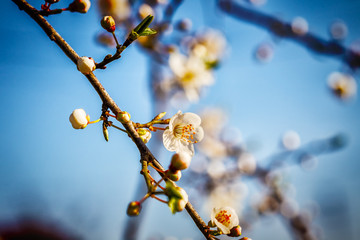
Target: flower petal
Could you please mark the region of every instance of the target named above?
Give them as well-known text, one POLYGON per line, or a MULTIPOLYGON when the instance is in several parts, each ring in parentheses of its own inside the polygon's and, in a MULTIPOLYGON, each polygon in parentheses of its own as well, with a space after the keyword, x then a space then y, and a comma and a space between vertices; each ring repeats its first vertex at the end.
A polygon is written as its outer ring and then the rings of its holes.
POLYGON ((191 124, 195 127, 198 127, 201 123, 201 119, 197 114, 189 112, 185 113, 184 113, 182 117, 182 124, 188 125, 186 124, 191 124))
POLYGON ((180 110, 172 117, 171 118, 169 124, 169 128, 172 132, 174 128, 178 122, 179 121, 178 118, 182 116, 182 111, 180 110))
POLYGON ((177 150, 179 147, 179 142, 180 140, 176 138, 173 134, 173 132, 168 129, 164 131, 163 136, 163 143, 166 149, 170 151, 177 151, 177 150))
POLYGON ((194 154, 194 148, 192 143, 187 142, 183 141, 179 141, 178 149, 175 151, 178 153, 182 152, 185 153, 189 154, 192 157, 194 154))
POLYGON ((199 127, 195 128, 194 132, 196 133, 194 134, 193 135, 194 141, 199 142, 203 139, 204 135, 204 131, 202 127, 201 126, 197 126, 199 127))

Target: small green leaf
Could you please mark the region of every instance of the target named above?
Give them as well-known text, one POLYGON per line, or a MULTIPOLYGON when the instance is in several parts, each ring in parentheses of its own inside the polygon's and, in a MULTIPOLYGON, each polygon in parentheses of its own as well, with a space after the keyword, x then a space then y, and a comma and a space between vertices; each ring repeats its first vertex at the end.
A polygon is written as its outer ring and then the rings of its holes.
POLYGON ((146 28, 142 33, 139 33, 140 36, 147 36, 156 34, 158 32, 155 30, 150 28, 146 28))
POLYGON ((143 21, 135 27, 133 31, 139 34, 140 34, 145 30, 146 30, 152 21, 154 17, 152 15, 148 15, 144 20, 143 18, 143 21))

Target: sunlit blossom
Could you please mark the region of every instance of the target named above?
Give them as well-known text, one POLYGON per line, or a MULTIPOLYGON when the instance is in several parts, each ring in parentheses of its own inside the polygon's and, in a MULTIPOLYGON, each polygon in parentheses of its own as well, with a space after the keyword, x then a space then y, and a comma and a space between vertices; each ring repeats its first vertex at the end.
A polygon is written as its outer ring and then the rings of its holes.
POLYGON ((346 99, 352 97, 356 94, 357 90, 357 84, 354 78, 350 75, 338 72, 334 72, 329 75, 328 80, 328 85, 331 89, 335 95, 343 99, 346 99))
POLYGON ((200 92, 203 87, 212 85, 214 82, 213 73, 209 70, 208 70, 203 60, 198 57, 194 55, 186 56, 178 52, 170 53, 169 64, 170 68, 174 74, 175 80, 178 84, 184 91, 186 96, 189 101, 197 101, 199 98, 200 92))
POLYGON ((86 113, 84 109, 75 109, 70 116, 69 119, 74 129, 82 129, 86 127, 89 121, 89 117, 86 113))
POLYGON ((222 207, 220 208, 214 208, 211 215, 211 219, 212 223, 216 225, 223 233, 224 234, 229 234, 231 229, 239 225, 239 220, 237 215, 234 209, 230 207, 222 207))
POLYGON ((182 152, 186 153, 193 157, 194 154, 194 149, 193 144, 198 142, 202 140, 204 136, 204 132, 202 127, 200 126, 201 122, 201 118, 197 114, 188 112, 183 114, 179 110, 178 113, 173 116, 170 120, 168 129, 165 130, 163 134, 163 142, 166 149, 170 151, 174 151, 179 153, 182 152))

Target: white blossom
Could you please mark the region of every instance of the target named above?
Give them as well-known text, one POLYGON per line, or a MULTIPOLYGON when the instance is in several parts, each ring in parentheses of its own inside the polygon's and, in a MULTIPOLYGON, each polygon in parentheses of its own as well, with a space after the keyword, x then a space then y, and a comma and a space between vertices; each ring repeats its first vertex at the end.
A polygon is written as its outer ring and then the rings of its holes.
POLYGON ((96 67, 95 65, 95 61, 90 57, 89 57, 83 56, 85 57, 80 57, 77 61, 77 67, 80 72, 84 74, 88 74, 93 71, 94 71, 96 67))
POLYGON ((85 109, 75 109, 70 116, 69 119, 71 123, 73 128, 76 129, 82 129, 86 127, 89 121, 89 117, 84 110, 85 109))
POLYGON ((163 134, 163 143, 166 149, 170 151, 174 151, 178 153, 184 152, 192 156, 194 155, 194 149, 193 144, 198 142, 202 140, 204 136, 204 132, 202 127, 200 126, 201 122, 201 118, 196 114, 190 112, 182 114, 179 110, 178 113, 173 116, 170 120, 168 129, 165 130, 163 134))
POLYGON ((212 212, 211 217, 212 224, 215 224, 223 233, 224 234, 229 234, 231 229, 239 225, 239 220, 237 215, 234 209, 230 207, 222 207, 220 208, 214 208, 212 212))
POLYGON ((355 79, 350 75, 338 72, 334 72, 329 75, 328 80, 328 86, 330 87, 334 94, 343 99, 346 99, 352 97, 356 95, 357 89, 357 84, 355 79))
POLYGON ((200 91, 204 86, 209 86, 214 83, 214 79, 212 73, 206 66, 203 60, 195 55, 186 56, 178 52, 170 53, 169 62, 170 69, 171 69, 175 76, 175 80, 184 91, 186 96, 189 101, 197 101, 199 97, 200 91))

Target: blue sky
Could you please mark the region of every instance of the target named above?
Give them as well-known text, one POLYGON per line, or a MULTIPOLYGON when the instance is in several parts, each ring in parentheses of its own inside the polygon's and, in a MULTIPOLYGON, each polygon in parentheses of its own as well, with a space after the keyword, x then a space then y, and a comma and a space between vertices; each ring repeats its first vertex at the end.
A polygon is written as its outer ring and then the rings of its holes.
MULTIPOLYGON (((12 1, 6 1, 0 11, 0 30, 2 34, 0 52, 0 106, 2 110, 0 148, 0 220, 14 219, 24 213, 55 220, 86 239, 118 239, 126 218, 125 210, 135 191, 140 168, 138 154, 134 144, 124 135, 110 132, 110 140, 107 144, 103 139, 100 125, 87 127, 83 132, 72 129, 67 117, 76 108, 84 108, 94 120, 100 114, 101 102, 92 87, 71 62, 61 51, 24 12, 20 12, 12 1)), ((255 140, 261 142, 261 147, 254 152, 260 162, 273 153, 279 151, 279 139, 286 130, 297 130, 303 143, 343 133, 348 137, 348 145, 341 151, 319 157, 318 167, 306 173, 297 167, 289 167, 288 174, 297 189, 296 198, 302 207, 314 200, 326 209, 327 198, 345 206, 346 212, 341 215, 344 226, 338 223, 339 231, 334 231, 330 215, 320 215, 315 222, 325 228, 326 239, 336 239, 340 236, 353 239, 360 234, 356 224, 359 220, 359 168, 360 130, 358 122, 360 102, 358 98, 345 103, 333 97, 326 86, 326 79, 331 72, 341 70, 343 66, 338 60, 317 55, 288 40, 280 40, 275 44, 273 61, 261 65, 253 59, 254 48, 263 41, 274 39, 268 32, 215 11, 213 5, 204 1, 186 1, 176 14, 174 19, 189 18, 193 19, 193 29, 199 29, 205 26, 219 28, 226 34, 230 50, 222 65, 216 72, 216 84, 208 89, 200 102, 185 110, 197 111, 206 106, 223 107, 229 114, 229 124, 240 129, 244 140, 255 140), (338 194, 343 196, 339 201, 338 194)), ((120 61, 112 63, 105 72, 100 70, 95 73, 108 91, 121 108, 131 113, 134 121, 144 122, 152 118, 152 102, 148 86, 148 60, 135 45, 124 52, 120 61)), ((341 19, 348 25, 349 35, 343 44, 347 45, 359 38, 360 17, 358 13, 360 1, 343 1, 338 0, 322 1, 270 0, 258 10, 277 15, 288 22, 298 15, 308 19, 310 31, 328 39, 327 28, 334 19, 341 19)), ((49 21, 77 52, 100 61, 110 51, 96 44, 94 37, 101 29, 94 3, 88 14, 83 15, 67 13, 49 17, 49 21)), ((175 236, 181 239, 200 236, 188 216, 184 212, 173 217, 166 207, 154 201, 148 207, 140 238, 147 239, 150 235, 158 233, 175 236)), ((247 236, 262 240, 271 233, 272 238, 288 239, 288 233, 275 217, 258 222, 247 236)), ((28 1, 39 8, 39 1, 28 1)))

